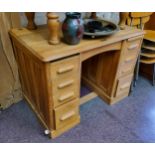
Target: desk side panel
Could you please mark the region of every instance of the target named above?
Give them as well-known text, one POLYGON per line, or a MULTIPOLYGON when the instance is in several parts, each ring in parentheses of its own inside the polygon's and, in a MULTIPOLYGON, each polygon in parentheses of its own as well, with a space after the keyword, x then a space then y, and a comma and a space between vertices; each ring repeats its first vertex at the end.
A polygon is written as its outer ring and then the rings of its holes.
POLYGON ((51 86, 50 87, 49 81, 50 79, 48 71, 48 67, 49 67, 48 63, 44 63, 38 60, 39 59, 34 59, 29 53, 28 49, 25 48, 17 42, 15 42, 14 45, 15 56, 17 61, 20 75, 20 79, 22 84, 23 93, 26 100, 27 100, 31 107, 35 112, 43 124, 47 129, 52 129, 54 125, 53 124, 54 120, 53 122, 52 105, 52 100, 50 99, 49 90, 51 86))

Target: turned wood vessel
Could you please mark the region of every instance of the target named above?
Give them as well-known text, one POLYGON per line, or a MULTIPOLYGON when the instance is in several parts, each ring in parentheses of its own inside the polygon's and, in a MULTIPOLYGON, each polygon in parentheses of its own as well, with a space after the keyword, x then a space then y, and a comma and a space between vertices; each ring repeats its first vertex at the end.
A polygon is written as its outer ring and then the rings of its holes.
POLYGON ((60 17, 55 13, 47 13, 47 19, 48 17, 47 22, 47 23, 49 31, 49 41, 48 39, 49 44, 54 44, 52 45, 59 44, 60 42, 60 23, 58 19, 60 17))
POLYGON ((28 24, 27 23, 27 27, 29 30, 33 30, 37 29, 37 27, 34 20, 35 20, 35 12, 26 12, 25 14, 27 18, 28 24))

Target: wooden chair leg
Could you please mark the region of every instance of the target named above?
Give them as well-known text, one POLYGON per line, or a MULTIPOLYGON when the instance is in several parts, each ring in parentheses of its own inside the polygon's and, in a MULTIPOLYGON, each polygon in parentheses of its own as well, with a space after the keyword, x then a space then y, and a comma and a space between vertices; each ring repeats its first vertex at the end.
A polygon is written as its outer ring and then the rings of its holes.
POLYGON ((133 93, 134 87, 136 87, 136 83, 139 77, 139 71, 140 59, 140 55, 137 60, 136 66, 135 67, 133 79, 131 85, 129 95, 131 95, 132 91, 133 93))
POLYGON ((133 84, 135 88, 136 84, 136 83, 139 77, 139 72, 140 60, 140 56, 139 54, 135 68, 134 77, 134 83, 133 84))
POLYGON ((139 76, 139 72, 140 60, 140 55, 139 55, 137 60, 136 69, 136 75, 135 73, 136 77, 136 80, 138 80, 139 76))
POLYGON ((129 97, 132 93, 134 88, 134 80, 132 80, 129 93, 129 97))
POLYGON ((152 85, 155 86, 155 64, 153 64, 153 74, 152 81, 152 85))

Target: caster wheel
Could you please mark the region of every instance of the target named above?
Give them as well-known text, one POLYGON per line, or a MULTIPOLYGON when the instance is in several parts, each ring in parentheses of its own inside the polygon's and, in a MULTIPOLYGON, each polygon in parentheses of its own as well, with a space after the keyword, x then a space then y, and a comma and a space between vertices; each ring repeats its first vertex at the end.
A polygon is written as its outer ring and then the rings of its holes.
POLYGON ((51 134, 50 133, 50 131, 48 130, 44 130, 44 134, 47 135, 51 134))

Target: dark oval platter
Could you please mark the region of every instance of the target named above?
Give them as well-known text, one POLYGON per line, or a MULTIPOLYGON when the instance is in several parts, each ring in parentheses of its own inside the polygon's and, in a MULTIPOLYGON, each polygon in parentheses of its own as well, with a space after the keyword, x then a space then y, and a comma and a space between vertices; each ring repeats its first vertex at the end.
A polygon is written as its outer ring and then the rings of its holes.
POLYGON ((111 35, 117 32, 118 30, 119 32, 119 26, 116 24, 110 21, 98 19, 84 19, 84 35, 91 36, 93 38, 101 36, 106 36, 111 35))

